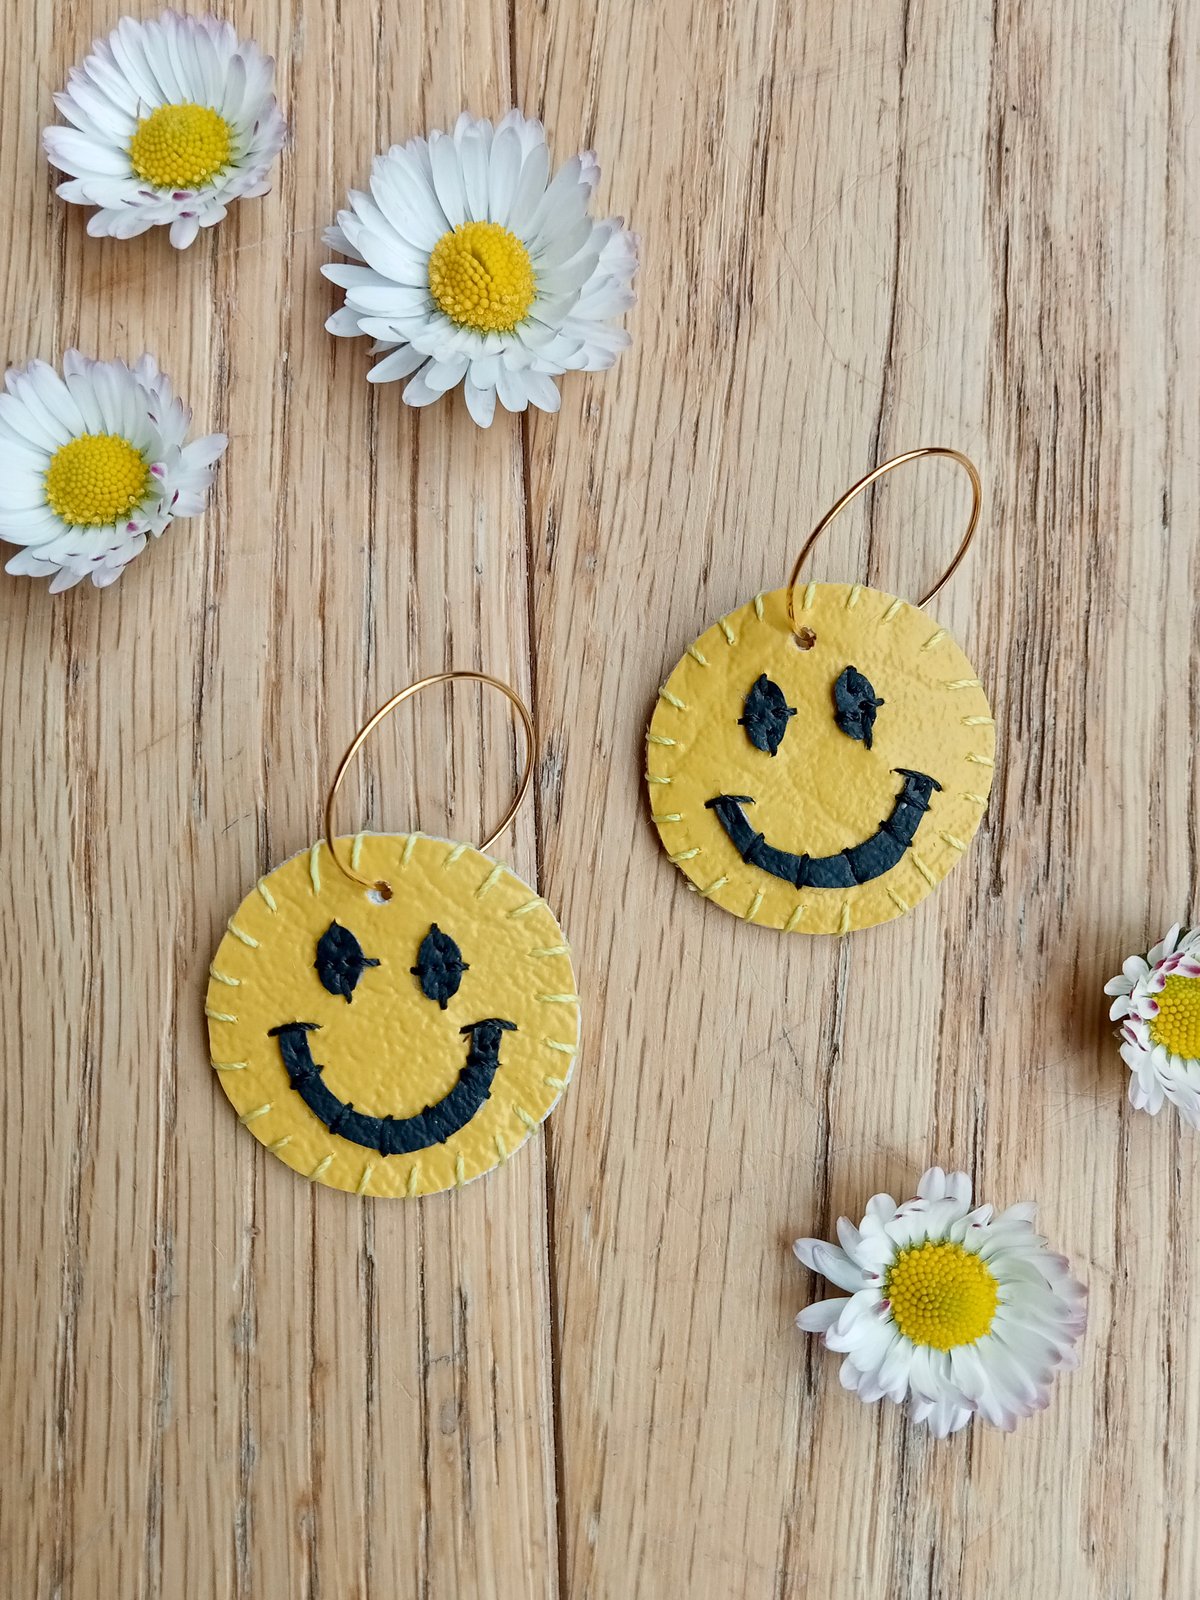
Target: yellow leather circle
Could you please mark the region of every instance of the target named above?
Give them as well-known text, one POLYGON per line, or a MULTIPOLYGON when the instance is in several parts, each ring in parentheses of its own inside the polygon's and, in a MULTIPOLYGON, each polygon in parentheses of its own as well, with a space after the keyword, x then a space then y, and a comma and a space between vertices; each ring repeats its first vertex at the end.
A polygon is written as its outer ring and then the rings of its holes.
POLYGON ((339 853, 367 878, 389 882, 394 894, 387 902, 341 873, 323 842, 292 858, 259 882, 232 917, 212 964, 206 1004, 212 1064, 240 1119, 267 1148, 300 1174, 339 1189, 378 1196, 422 1195, 461 1185, 503 1163, 547 1116, 570 1078, 578 1043, 579 1009, 570 957, 562 931, 546 903, 515 874, 471 847, 429 837, 362 834, 339 842, 339 853), (407 1154, 386 1155, 330 1131, 292 1085, 274 1029, 304 1021, 319 1030, 305 1034, 327 1090, 365 1117, 413 1118, 439 1102, 458 1084, 472 1039, 461 1030, 496 1017, 516 1025, 500 1034, 499 1062, 488 1094, 470 1120, 443 1141, 407 1154), (315 967, 318 942, 334 922, 354 935, 364 955, 380 964, 364 968, 349 998, 327 991, 315 967), (467 968, 444 1010, 415 973, 422 942, 434 924, 457 943, 467 968))
POLYGON ((647 774, 652 814, 667 853, 704 896, 743 919, 788 931, 842 934, 900 916, 922 900, 964 854, 985 810, 994 768, 994 723, 981 681, 953 639, 920 608, 864 586, 812 583, 797 589, 797 627, 812 634, 811 648, 800 649, 788 621, 786 589, 762 595, 709 628, 680 660, 659 695, 648 733, 647 774), (902 795, 905 771, 927 775, 938 784, 903 856, 880 875, 842 887, 800 887, 745 859, 709 802, 719 796, 748 796, 743 812, 751 829, 777 850, 799 857, 830 858, 878 835, 902 795), (774 756, 756 746, 738 719, 760 674, 777 684, 792 715, 774 756), (834 686, 847 666, 866 676, 880 700, 871 747, 843 732, 835 719, 834 686))

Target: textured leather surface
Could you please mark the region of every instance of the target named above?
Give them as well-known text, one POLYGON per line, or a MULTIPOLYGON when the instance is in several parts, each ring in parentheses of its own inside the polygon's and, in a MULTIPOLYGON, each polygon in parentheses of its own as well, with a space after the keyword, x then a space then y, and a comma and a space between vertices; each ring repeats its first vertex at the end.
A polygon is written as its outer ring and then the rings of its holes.
POLYGON ((797 588, 797 626, 816 635, 812 649, 799 649, 788 620, 786 589, 761 596, 708 629, 681 659, 664 687, 653 715, 647 745, 647 774, 652 813, 665 848, 696 889, 736 916, 788 931, 835 934, 865 928, 902 914, 917 904, 961 858, 983 815, 993 776, 995 733, 987 698, 974 670, 952 638, 919 608, 863 586, 812 584, 797 588), (742 859, 708 802, 723 795, 752 797, 743 814, 770 846, 797 856, 828 857, 866 841, 890 815, 903 786, 905 769, 929 775, 940 786, 901 861, 880 876, 844 889, 801 889, 742 859), (775 755, 757 747, 740 722, 748 693, 763 674, 779 687, 788 707, 796 707, 775 755), (836 725, 834 688, 847 666, 866 676, 880 700, 870 749, 836 725))
POLYGON ((421 1195, 465 1183, 507 1160, 551 1110, 571 1073, 578 1037, 579 1013, 571 962, 554 914, 526 883, 475 849, 426 836, 366 835, 339 842, 339 855, 357 851, 356 870, 391 884, 394 897, 385 903, 340 872, 323 843, 281 865, 246 895, 215 955, 206 1002, 212 1060, 223 1088, 251 1132, 295 1171, 337 1188, 375 1195, 421 1195), (299 1021, 318 1025, 307 1037, 328 1089, 370 1117, 414 1117, 452 1091, 466 1062, 470 1038, 460 1030, 491 1017, 513 1022, 516 1031, 504 1031, 491 1092, 471 1121, 443 1143, 412 1154, 386 1156, 330 1132, 292 1088, 273 1029, 299 1021), (351 932, 378 966, 364 968, 349 1001, 323 987, 314 965, 318 941, 334 921, 351 932), (434 923, 457 942, 468 968, 444 1011, 412 972, 423 941, 434 923))

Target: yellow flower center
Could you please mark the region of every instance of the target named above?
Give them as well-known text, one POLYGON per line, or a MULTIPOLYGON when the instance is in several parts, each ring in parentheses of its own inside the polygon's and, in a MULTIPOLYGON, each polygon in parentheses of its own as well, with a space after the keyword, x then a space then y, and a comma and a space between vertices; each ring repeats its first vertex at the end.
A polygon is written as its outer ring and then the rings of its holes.
POLYGON ((535 280, 527 247, 511 232, 497 222, 467 222, 444 234, 433 248, 428 267, 430 291, 440 310, 454 323, 482 332, 511 332, 526 316, 535 297, 535 280))
POLYGON ((192 103, 161 106, 140 121, 130 143, 129 154, 133 170, 140 179, 159 189, 199 188, 216 176, 229 161, 232 150, 232 131, 227 121, 211 108, 192 103))
POLYGON ((1162 992, 1157 997, 1159 1012, 1149 1024, 1148 1032, 1154 1043, 1163 1045, 1171 1054, 1189 1060, 1200 1059, 1200 981, 1177 973, 1166 978, 1162 992))
POLYGON ((989 1332, 998 1302, 998 1289, 995 1277, 982 1259, 954 1241, 929 1241, 901 1250, 888 1272, 884 1288, 896 1326, 912 1343, 944 1350, 976 1340, 989 1332))
POLYGON ((85 435, 74 438, 55 451, 45 474, 45 496, 52 510, 68 525, 101 527, 113 524, 140 504, 150 485, 150 470, 143 456, 130 442, 118 435, 85 435))

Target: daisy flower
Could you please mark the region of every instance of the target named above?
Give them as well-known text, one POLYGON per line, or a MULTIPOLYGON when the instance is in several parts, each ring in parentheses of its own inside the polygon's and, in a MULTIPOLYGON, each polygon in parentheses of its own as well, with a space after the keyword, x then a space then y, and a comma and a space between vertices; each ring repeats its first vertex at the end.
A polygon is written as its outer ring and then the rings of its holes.
POLYGON ((408 379, 402 398, 411 406, 426 406, 461 383, 470 414, 481 427, 491 425, 497 399, 508 411, 558 411, 562 399, 554 379, 569 370, 606 370, 631 340, 613 321, 635 303, 631 284, 637 265, 637 239, 616 219, 593 221, 587 210, 601 172, 591 151, 572 158, 549 182, 550 160, 543 125, 511 110, 496 126, 463 112, 450 135, 439 131, 394 147, 374 161, 369 193, 354 191, 325 240, 354 264, 327 264, 323 273, 345 291, 345 304, 325 325, 336 336, 368 335, 383 358, 367 374, 372 382, 408 379))
POLYGON ((272 92, 274 65, 253 42, 241 42, 230 23, 164 11, 159 19, 140 22, 124 16, 106 40, 98 40, 81 67, 71 69, 66 89, 54 96, 57 108, 70 125, 45 128, 42 141, 50 163, 71 176, 56 191, 66 201, 98 207, 86 228, 92 236, 134 237, 154 226, 169 225, 171 243, 179 249, 192 244, 199 231, 223 220, 230 201, 268 193, 267 174, 284 141, 286 127, 272 92))
POLYGON ((50 593, 63 592, 88 577, 98 589, 114 583, 128 563, 175 520, 202 512, 216 463, 228 444, 223 433, 184 443, 192 415, 148 353, 132 367, 121 361, 99 362, 69 350, 61 375, 42 360, 8 370, 0 400, 0 539, 23 546, 5 565, 9 573, 51 578, 50 593))
POLYGON ((921 1177, 916 1198, 898 1205, 889 1194, 874 1195, 858 1228, 842 1217, 837 1226, 840 1248, 816 1239, 799 1239, 794 1247, 798 1259, 848 1293, 807 1307, 795 1319, 802 1330, 820 1334, 829 1349, 846 1353, 840 1374, 842 1385, 869 1403, 886 1396, 899 1405, 908 1402, 910 1417, 941 1438, 964 1427, 976 1415, 1004 1431, 1048 1404, 1054 1373, 1078 1365, 1076 1346, 1086 1326, 1086 1289, 1071 1276, 1068 1260, 1052 1252, 1033 1228, 1035 1206, 1021 1203, 995 1215, 990 1204, 971 1208, 972 1184, 967 1174, 933 1167, 921 1177))
POLYGON ((1129 1100, 1137 1108, 1156 1115, 1166 1098, 1174 1104, 1189 1127, 1200 1128, 1200 981, 1200 927, 1182 934, 1178 923, 1144 957, 1133 955, 1124 962, 1122 973, 1105 984, 1105 993, 1114 997, 1109 1017, 1120 1021, 1121 1055, 1132 1074, 1129 1086, 1129 1100))

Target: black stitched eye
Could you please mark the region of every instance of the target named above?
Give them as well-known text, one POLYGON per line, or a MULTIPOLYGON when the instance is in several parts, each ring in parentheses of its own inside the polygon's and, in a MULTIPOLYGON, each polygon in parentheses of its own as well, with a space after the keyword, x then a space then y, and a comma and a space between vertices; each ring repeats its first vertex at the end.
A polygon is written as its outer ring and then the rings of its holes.
POLYGON ((796 709, 788 706, 781 688, 764 674, 758 678, 746 696, 742 716, 739 721, 754 746, 774 756, 785 735, 789 719, 796 715, 796 709))
POLYGON ((379 966, 379 960, 365 956, 357 938, 334 920, 320 939, 317 946, 315 966, 322 985, 333 995, 343 995, 349 1004, 365 969, 379 966))
POLYGON ((872 746, 874 725, 878 708, 886 702, 877 697, 870 681, 853 666, 846 666, 834 686, 835 721, 840 730, 850 738, 862 741, 869 751, 872 746))
POLYGON ((438 1002, 441 1009, 445 1010, 448 1002, 458 991, 463 973, 469 970, 469 965, 463 962, 460 949, 455 940, 433 924, 421 944, 418 954, 418 963, 410 971, 419 978, 424 996, 438 1002))

